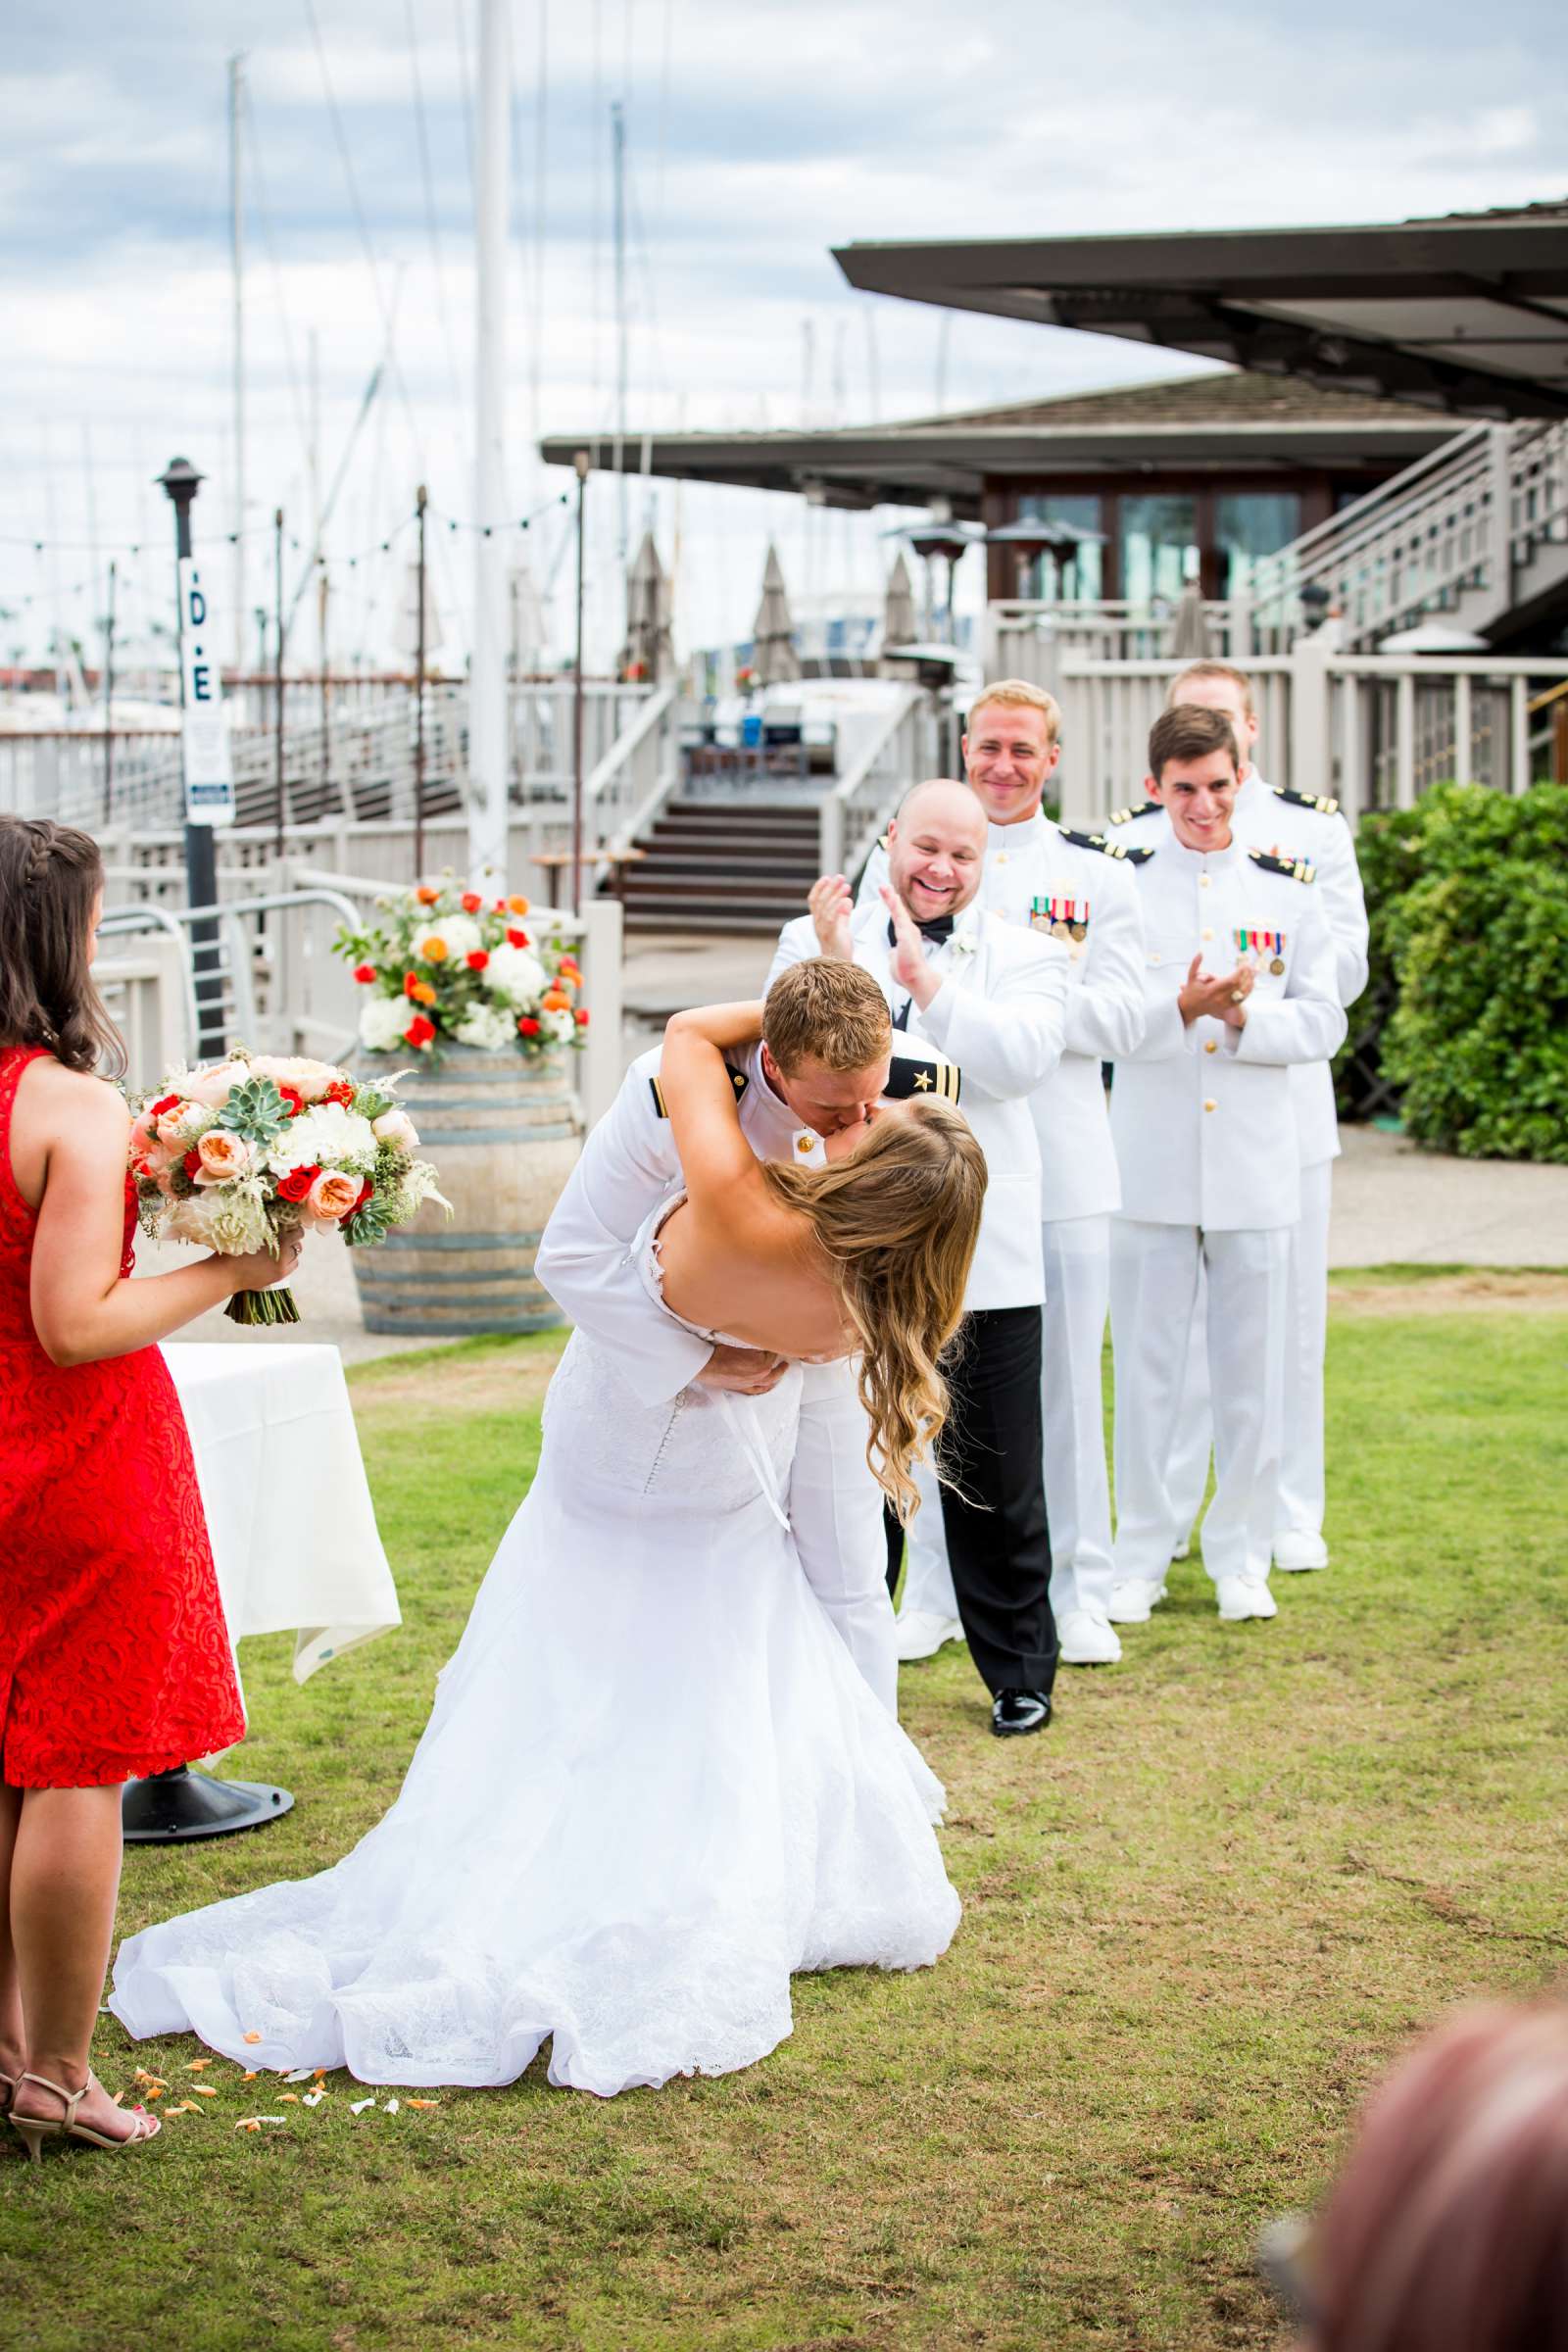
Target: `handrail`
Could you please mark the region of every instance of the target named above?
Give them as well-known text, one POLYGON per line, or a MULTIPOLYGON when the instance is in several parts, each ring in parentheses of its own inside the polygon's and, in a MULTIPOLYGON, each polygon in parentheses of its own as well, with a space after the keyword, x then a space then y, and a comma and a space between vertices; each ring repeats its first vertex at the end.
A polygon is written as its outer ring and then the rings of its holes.
POLYGON ((922 704, 925 690, 912 685, 900 688, 883 728, 875 733, 850 770, 824 798, 819 807, 819 849, 820 870, 827 874, 841 869, 845 854, 845 819, 847 810, 906 724, 922 704))
POLYGON ((1393 511, 1406 503, 1410 489, 1432 471, 1446 469, 1461 453, 1484 440, 1491 427, 1479 422, 1462 430, 1305 532, 1274 554, 1260 560, 1259 566, 1284 564, 1288 558, 1298 564, 1305 553, 1343 533, 1348 523, 1354 529, 1357 518, 1367 516, 1382 502, 1393 511))
POLYGON ((676 698, 677 689, 673 683, 658 688, 649 699, 641 714, 630 726, 618 735, 609 751, 585 780, 583 790, 585 807, 601 798, 621 768, 650 733, 662 721, 676 698))

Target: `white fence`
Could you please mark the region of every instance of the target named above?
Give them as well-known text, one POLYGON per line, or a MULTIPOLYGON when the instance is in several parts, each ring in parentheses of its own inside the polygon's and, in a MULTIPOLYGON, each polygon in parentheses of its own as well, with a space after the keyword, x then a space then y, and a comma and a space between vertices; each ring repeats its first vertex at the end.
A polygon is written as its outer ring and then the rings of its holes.
MULTIPOLYGON (((1137 661, 1175 659, 1176 608, 1152 607, 1124 600, 1054 602, 1015 599, 995 601, 987 606, 984 632, 984 668, 987 678, 1017 677, 1057 695, 1065 660, 1137 661)), ((1254 644, 1252 608, 1247 599, 1205 601, 1201 612, 1213 654, 1243 663, 1252 655, 1254 644)))
MULTIPOLYGON (((944 764, 944 712, 934 697, 912 685, 902 691, 852 765, 820 802, 818 816, 818 869, 823 875, 842 872, 853 875, 868 851, 877 832, 910 785, 924 777, 957 770, 944 764)), ((945 731, 952 734, 951 717, 945 731)))
MULTIPOLYGON (((1457 779, 1515 794, 1551 772, 1551 710, 1568 676, 1568 661, 1538 658, 1383 656, 1341 652, 1327 629, 1298 641, 1290 655, 1256 658, 1250 664, 1260 711, 1258 765, 1271 781, 1339 799, 1352 824, 1365 810, 1409 807, 1434 783, 1457 779)), ((1148 733, 1182 663, 1172 660, 1096 662, 1078 656, 1062 664, 1063 756, 1059 774, 1064 822, 1095 828, 1118 806, 1143 802, 1148 733)))

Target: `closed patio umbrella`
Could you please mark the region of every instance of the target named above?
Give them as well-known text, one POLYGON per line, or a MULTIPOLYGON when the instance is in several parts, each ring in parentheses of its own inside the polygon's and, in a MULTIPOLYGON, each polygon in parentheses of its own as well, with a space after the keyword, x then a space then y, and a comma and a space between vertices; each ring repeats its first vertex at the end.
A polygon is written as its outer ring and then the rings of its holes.
POLYGON ((798 681, 803 673, 793 641, 794 625, 789 609, 782 571, 774 545, 769 544, 764 569, 761 598, 754 624, 753 669, 758 683, 764 686, 798 681))

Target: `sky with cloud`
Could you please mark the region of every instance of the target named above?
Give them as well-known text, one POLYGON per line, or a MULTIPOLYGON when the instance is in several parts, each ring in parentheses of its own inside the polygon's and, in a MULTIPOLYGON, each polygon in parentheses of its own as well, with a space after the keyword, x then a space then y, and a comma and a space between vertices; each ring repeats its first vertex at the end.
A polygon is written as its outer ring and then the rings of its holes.
MULTIPOLYGON (((508 468, 515 514, 539 513, 524 541, 559 642, 570 621, 564 482, 537 463, 537 433, 612 426, 617 373, 609 109, 619 100, 626 123, 628 407, 633 429, 870 420, 1172 373, 1121 343, 860 298, 844 285, 827 249, 848 239, 1054 233, 1392 219, 1568 194, 1568 81, 1559 7, 1544 0, 1411 0, 1099 5, 942 0, 516 0, 511 10, 514 170, 508 321, 508 468)), ((234 520, 226 60, 245 55, 247 607, 270 601, 272 512, 309 544, 313 448, 321 496, 342 475, 327 532, 338 646, 390 650, 416 483, 425 481, 438 515, 435 578, 448 658, 462 658, 470 597, 472 487, 472 133, 478 0, 13 0, 0 72, 0 659, 95 624, 109 553, 119 550, 121 626, 140 634, 169 608, 169 514, 151 479, 177 449, 204 468, 197 537, 216 555, 234 520), (384 359, 381 392, 356 430, 368 380, 384 359)), ((770 534, 798 597, 873 592, 889 559, 885 516, 848 519, 758 494, 633 485, 629 527, 650 521, 678 577, 679 635, 689 645, 746 633, 770 534)), ((589 589, 592 639, 603 656, 618 634, 617 499, 595 484, 589 589)))

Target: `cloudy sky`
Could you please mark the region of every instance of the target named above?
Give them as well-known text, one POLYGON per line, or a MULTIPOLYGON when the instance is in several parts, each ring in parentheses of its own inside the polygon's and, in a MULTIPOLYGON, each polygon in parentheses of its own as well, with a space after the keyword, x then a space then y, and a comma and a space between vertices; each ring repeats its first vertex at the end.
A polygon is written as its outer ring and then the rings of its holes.
MULTIPOLYGON (((1118 342, 864 300, 846 288, 827 253, 833 241, 1394 219, 1568 193, 1568 83, 1557 0, 1315 0, 1053 7, 1048 0, 515 0, 511 10, 514 160, 508 363, 511 498, 518 517, 542 509, 525 541, 559 641, 570 622, 562 479, 536 461, 538 431, 607 429, 614 418, 616 359, 609 110, 623 105, 628 158, 626 303, 632 425, 757 426, 883 418, 1172 372, 1118 342)), ((472 548, 472 449, 471 115, 479 0, 13 0, 0 71, 0 655, 95 625, 109 554, 118 553, 121 626, 140 636, 169 611, 167 508, 149 482, 175 450, 204 468, 197 536, 219 558, 234 519, 226 61, 245 54, 247 607, 271 601, 271 514, 310 544, 313 446, 321 497, 342 474, 327 531, 338 649, 390 650, 416 483, 425 481, 438 515, 436 581, 449 658, 466 646, 472 548), (373 369, 386 358, 381 394, 355 427, 373 369)), ((770 533, 797 596, 873 592, 889 555, 880 518, 817 515, 759 493, 633 489, 631 524, 653 519, 666 563, 677 562, 680 637, 692 645, 746 633, 770 533)), ((596 493, 589 604, 601 653, 618 630, 615 493, 596 493)))

